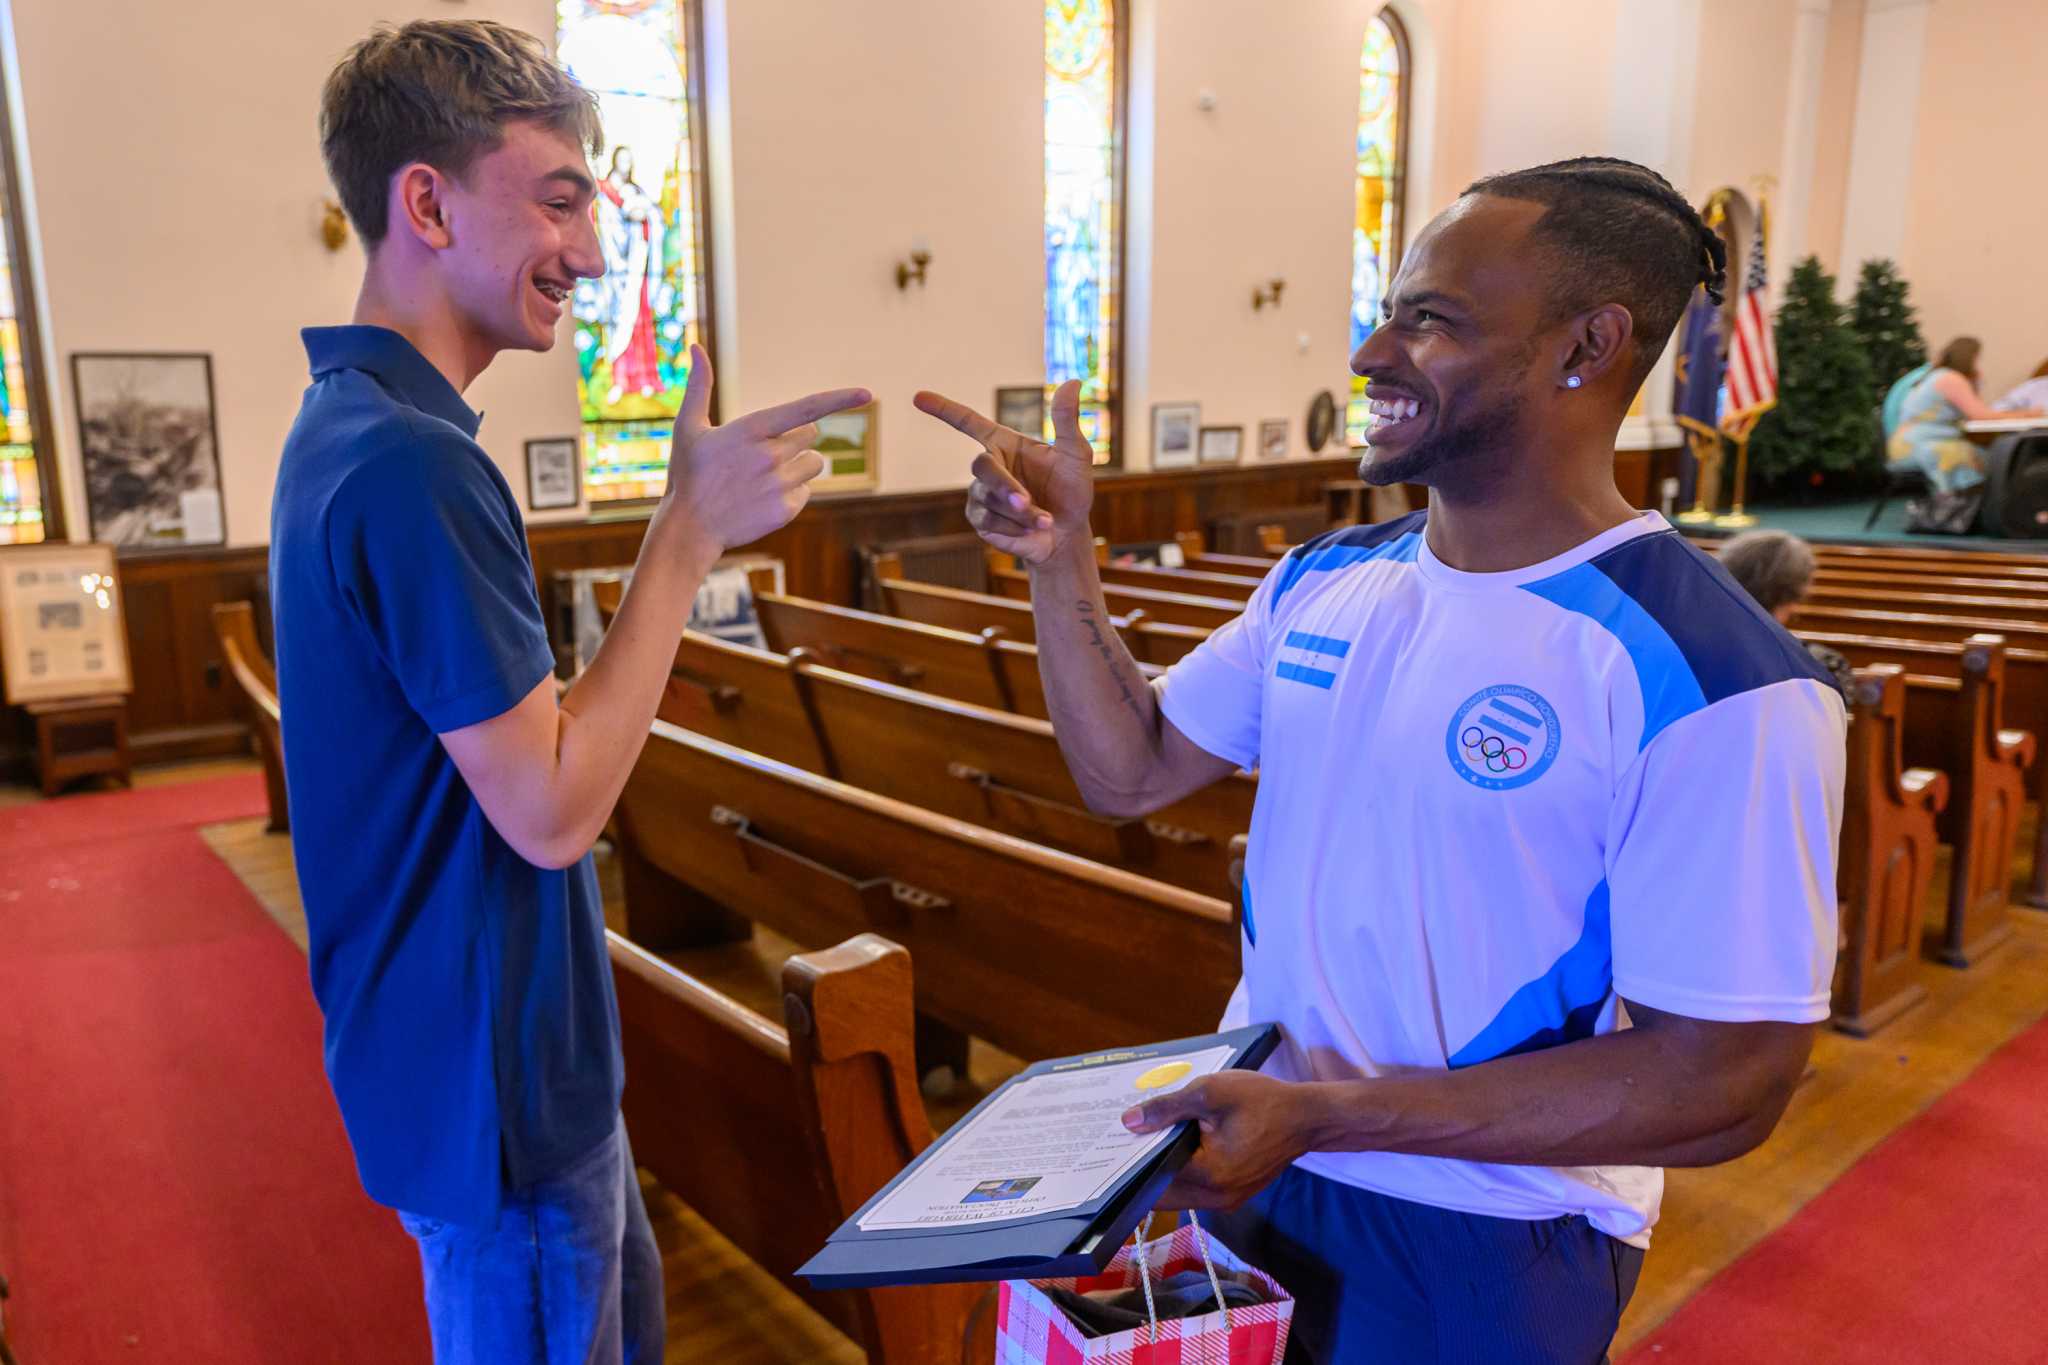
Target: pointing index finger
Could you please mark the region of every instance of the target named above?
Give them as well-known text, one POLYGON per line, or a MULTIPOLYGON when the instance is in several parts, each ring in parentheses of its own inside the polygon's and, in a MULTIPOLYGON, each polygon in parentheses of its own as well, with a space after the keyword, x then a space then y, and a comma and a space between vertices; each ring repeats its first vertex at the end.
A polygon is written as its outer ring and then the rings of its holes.
POLYGON ((966 405, 929 391, 921 391, 914 395, 913 403, 919 410, 937 418, 987 447, 1006 429, 966 405))
POLYGON ((809 424, 824 416, 864 405, 872 401, 872 392, 861 388, 846 388, 819 392, 743 416, 731 424, 747 436, 758 438, 777 436, 809 424))

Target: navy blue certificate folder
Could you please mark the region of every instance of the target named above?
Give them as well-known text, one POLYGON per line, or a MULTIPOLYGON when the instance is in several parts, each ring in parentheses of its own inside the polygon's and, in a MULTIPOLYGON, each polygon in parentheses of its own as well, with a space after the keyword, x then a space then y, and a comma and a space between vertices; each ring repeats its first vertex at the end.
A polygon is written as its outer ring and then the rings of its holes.
MULTIPOLYGON (((961 1227, 861 1229, 860 1219, 943 1150, 948 1139, 943 1135, 860 1208, 797 1273, 822 1289, 1076 1276, 1100 1273, 1195 1150, 1199 1135, 1193 1122, 1183 1122, 1163 1147, 1124 1175, 1106 1192, 1078 1207, 1008 1221, 961 1227)), ((1055 1071, 1176 1057, 1226 1045, 1234 1050, 1224 1069, 1256 1069, 1278 1044, 1278 1028, 1269 1024, 1139 1047, 1039 1061, 998 1087, 950 1131, 958 1133, 1013 1086, 1055 1071)))

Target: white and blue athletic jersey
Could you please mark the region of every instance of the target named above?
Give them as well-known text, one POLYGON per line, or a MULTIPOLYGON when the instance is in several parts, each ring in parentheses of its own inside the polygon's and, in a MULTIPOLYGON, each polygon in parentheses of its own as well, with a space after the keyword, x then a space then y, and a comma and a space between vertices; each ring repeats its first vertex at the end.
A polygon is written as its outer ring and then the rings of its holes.
MULTIPOLYGON (((1703 1020, 1816 1022, 1827 1017, 1836 944, 1836 859, 1846 761, 1844 702, 1824 670, 1717 565, 1650 512, 1548 561, 1503 573, 1458 572, 1430 553, 1421 512, 1384 525, 1341 529, 1296 548, 1266 577, 1239 618, 1217 631, 1158 683, 1164 715, 1201 748, 1261 774, 1243 887, 1243 975, 1224 1022, 1278 1021, 1286 1039, 1267 1070, 1290 1079, 1336 1080, 1464 1067, 1625 1027, 1621 1000, 1703 1020)), ((1529 1220, 1581 1213, 1606 1233, 1645 1246, 1662 1196, 1661 1169, 1516 1166, 1382 1152, 1315 1152, 1298 1163, 1311 1172, 1375 1192, 1464 1212, 1529 1220)))

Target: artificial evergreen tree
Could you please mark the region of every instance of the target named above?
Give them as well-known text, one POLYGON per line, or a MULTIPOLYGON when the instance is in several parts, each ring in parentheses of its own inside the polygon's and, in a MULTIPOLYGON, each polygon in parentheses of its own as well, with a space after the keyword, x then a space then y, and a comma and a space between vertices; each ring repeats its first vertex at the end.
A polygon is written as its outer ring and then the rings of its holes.
POLYGON ((1811 255, 1795 267, 1774 324, 1779 380, 1778 403, 1757 422, 1749 446, 1752 495, 1809 496, 1818 491, 1845 492, 1872 483, 1882 474, 1870 364, 1861 341, 1835 297, 1835 282, 1811 255))
POLYGON ((1874 403, 1881 403, 1894 381, 1927 360, 1927 350, 1908 292, 1908 286, 1888 258, 1864 261, 1851 307, 1851 324, 1862 341, 1873 373, 1874 403))

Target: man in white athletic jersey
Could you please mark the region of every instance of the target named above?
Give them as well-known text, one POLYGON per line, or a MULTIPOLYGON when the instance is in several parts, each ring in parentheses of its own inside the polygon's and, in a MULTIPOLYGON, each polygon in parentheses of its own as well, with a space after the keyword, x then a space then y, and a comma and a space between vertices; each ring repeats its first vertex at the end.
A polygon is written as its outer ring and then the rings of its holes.
POLYGON ((1043 445, 930 393, 918 405, 982 442, 966 514, 987 542, 1029 564, 1043 677, 1061 749, 1092 807, 1138 817, 1244 766, 1261 774, 1243 890, 1244 975, 1224 1022, 1278 1021, 1287 1041, 1264 1073, 1212 1076, 1126 1116, 1137 1131, 1198 1119, 1202 1143, 1166 1203, 1221 1210, 1223 1236, 1293 1291, 1301 1356, 1318 1361, 1600 1361, 1632 1289, 1659 1205, 1663 1166, 1722 1163, 1761 1143, 1783 1113, 1830 1000, 1845 722, 1842 698, 1804 649, 1662 518, 1627 505, 1611 472, 1618 426, 1696 287, 1720 288, 1724 248, 1663 178, 1630 163, 1589 157, 1481 180, 1418 237, 1404 260, 1379 326, 1353 356, 1378 416, 1361 476, 1429 487, 1427 511, 1318 537, 1284 557, 1235 620, 1150 687, 1108 626, 1088 525, 1093 470, 1071 383, 1054 396, 1055 444, 1043 445))

